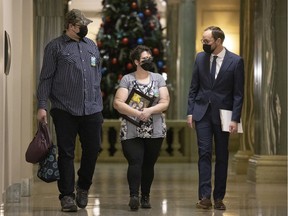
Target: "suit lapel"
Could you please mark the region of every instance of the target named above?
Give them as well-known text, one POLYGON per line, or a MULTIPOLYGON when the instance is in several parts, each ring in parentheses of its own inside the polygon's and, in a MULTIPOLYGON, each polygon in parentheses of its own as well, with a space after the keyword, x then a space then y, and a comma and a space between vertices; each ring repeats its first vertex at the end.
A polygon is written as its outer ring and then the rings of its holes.
POLYGON ((233 61, 232 57, 231 57, 230 53, 226 48, 226 53, 223 60, 222 64, 217 77, 214 83, 219 81, 222 77, 224 73, 225 73, 227 69, 233 61))

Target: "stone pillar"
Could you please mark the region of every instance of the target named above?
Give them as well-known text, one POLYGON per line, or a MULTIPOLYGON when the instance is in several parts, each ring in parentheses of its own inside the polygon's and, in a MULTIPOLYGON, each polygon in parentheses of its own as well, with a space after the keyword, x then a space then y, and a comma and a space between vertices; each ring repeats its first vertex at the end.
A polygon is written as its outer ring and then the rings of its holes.
POLYGON ((196 8, 194 0, 172 0, 168 1, 167 14, 167 39, 169 43, 168 50, 168 80, 172 85, 172 91, 170 90, 171 97, 171 101, 174 101, 170 105, 168 117, 170 119, 181 119, 186 118, 187 106, 187 101, 189 88, 192 76, 192 72, 195 56, 196 21, 195 14, 196 8))
MULTIPOLYGON (((168 78, 172 86, 172 90, 169 88, 171 101, 167 115, 167 118, 172 119, 186 119, 187 109, 188 93, 190 85, 195 57, 196 24, 196 0, 169 0, 167 7, 167 40, 170 42, 167 50, 168 56, 167 55, 168 78)), ((191 140, 184 145, 191 145, 193 158, 190 160, 197 161, 198 156, 194 157, 197 153, 197 143, 195 130, 191 130, 191 140)))
MULTIPOLYGON (((167 77, 167 81, 168 85, 170 84, 169 90, 170 100, 171 102, 176 100, 177 96, 177 92, 176 89, 177 85, 176 74, 177 74, 176 70, 177 64, 176 65, 177 52, 178 40, 177 42, 178 34, 178 26, 179 4, 176 0, 174 1, 168 1, 167 6, 166 16, 167 34, 167 51, 166 49, 167 55, 167 72, 168 76, 167 77)), ((176 111, 177 109, 177 103, 170 103, 169 108, 166 115, 167 119, 177 119, 176 111)))
POLYGON ((281 0, 255 0, 254 19, 254 92, 255 134, 254 151, 255 155, 249 160, 248 171, 248 180, 254 182, 287 183, 287 89, 287 1, 281 0))
POLYGON ((255 183, 287 183, 287 156, 285 155, 255 155, 251 157, 249 161, 249 165, 247 173, 247 177, 248 181, 255 183))
POLYGON ((244 101, 242 111, 242 121, 244 130, 244 134, 240 134, 240 144, 239 149, 235 155, 233 159, 233 166, 232 170, 238 174, 247 174, 248 160, 253 154, 254 128, 254 96, 253 92, 254 86, 254 61, 253 63, 254 57, 253 53, 254 51, 254 37, 253 39, 254 34, 253 27, 254 19, 253 15, 254 11, 254 2, 249 0, 242 0, 241 3, 240 15, 242 18, 240 22, 240 36, 241 46, 240 55, 244 58, 245 76, 245 80, 244 101))

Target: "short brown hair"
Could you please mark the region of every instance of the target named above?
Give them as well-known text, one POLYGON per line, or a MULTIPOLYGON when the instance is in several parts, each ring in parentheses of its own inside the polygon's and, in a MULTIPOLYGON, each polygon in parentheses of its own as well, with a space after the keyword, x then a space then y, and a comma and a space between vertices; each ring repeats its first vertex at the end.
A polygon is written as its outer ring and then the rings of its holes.
POLYGON ((130 58, 134 65, 134 60, 138 60, 139 62, 141 55, 141 53, 145 51, 152 55, 152 53, 149 47, 143 45, 139 45, 135 47, 130 53, 130 58))
POLYGON ((207 27, 204 31, 210 30, 212 31, 212 35, 215 40, 218 40, 216 39, 220 38, 223 44, 225 37, 225 35, 221 28, 216 26, 211 26, 207 27))

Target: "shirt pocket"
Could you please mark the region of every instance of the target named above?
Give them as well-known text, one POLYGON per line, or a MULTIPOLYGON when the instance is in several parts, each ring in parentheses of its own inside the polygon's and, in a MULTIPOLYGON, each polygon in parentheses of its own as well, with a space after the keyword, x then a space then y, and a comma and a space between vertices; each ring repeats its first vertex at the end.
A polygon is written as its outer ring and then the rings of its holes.
POLYGON ((60 63, 61 62, 65 64, 70 64, 68 65, 76 64, 77 60, 77 58, 78 58, 80 57, 75 54, 76 53, 66 52, 65 51, 61 53, 60 63))

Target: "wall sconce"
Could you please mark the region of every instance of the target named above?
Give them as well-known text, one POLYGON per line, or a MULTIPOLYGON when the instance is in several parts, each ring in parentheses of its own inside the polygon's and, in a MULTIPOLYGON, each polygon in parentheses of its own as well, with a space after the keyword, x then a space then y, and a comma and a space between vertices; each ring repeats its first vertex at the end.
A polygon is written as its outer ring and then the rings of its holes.
POLYGON ((5 31, 5 54, 4 58, 5 62, 5 67, 4 72, 7 76, 9 74, 11 62, 11 45, 10 38, 9 34, 5 31))

